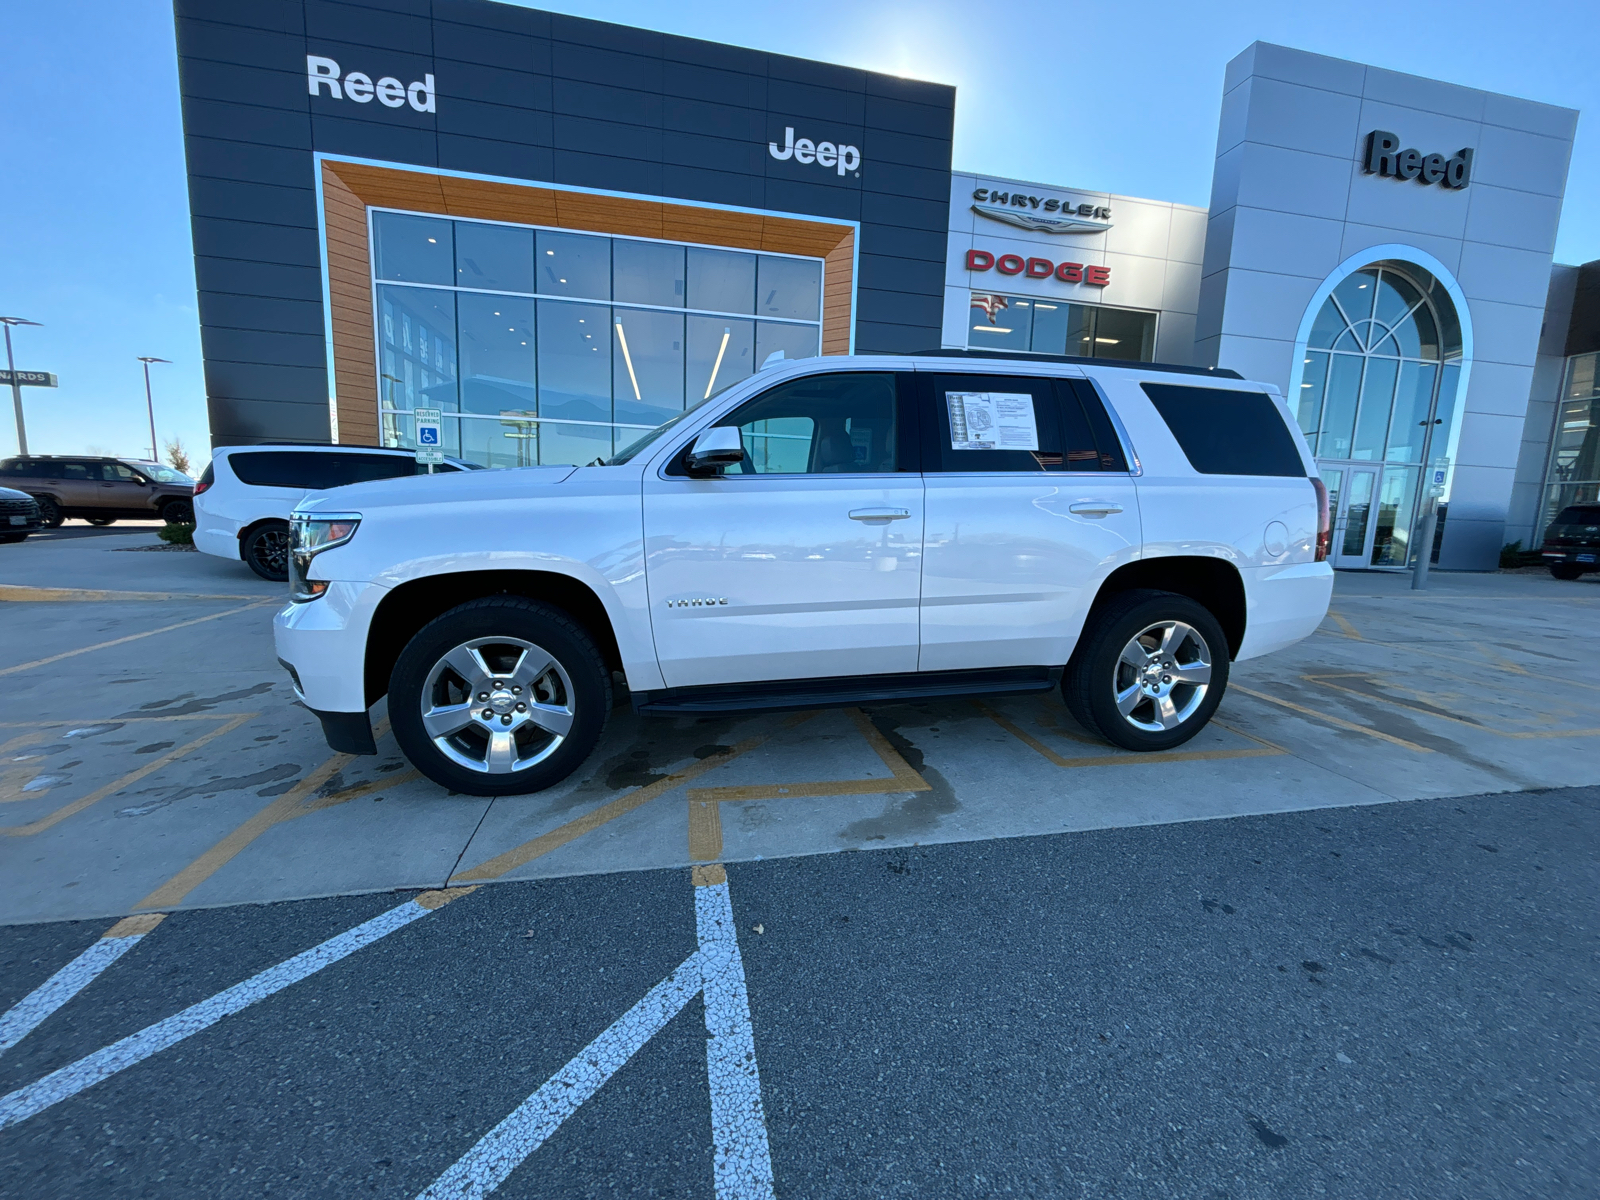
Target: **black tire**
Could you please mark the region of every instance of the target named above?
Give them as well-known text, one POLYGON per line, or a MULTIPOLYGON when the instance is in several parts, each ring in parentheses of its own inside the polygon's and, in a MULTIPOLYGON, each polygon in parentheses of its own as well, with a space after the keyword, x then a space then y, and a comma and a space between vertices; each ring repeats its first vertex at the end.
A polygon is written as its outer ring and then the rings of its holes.
POLYGON ((388 710, 395 737, 403 753, 424 775, 451 791, 473 795, 516 795, 540 791, 564 780, 588 758, 603 732, 612 704, 610 673, 589 634, 561 609, 519 597, 495 596, 465 603, 430 622, 411 639, 398 657, 389 682, 388 710), (479 658, 501 686, 489 691, 464 690, 465 675, 445 662, 472 644, 478 644, 479 658), (436 742, 424 722, 424 706, 452 711, 464 695, 470 702, 461 727, 436 742), (549 666, 530 676, 526 692, 512 694, 519 655, 526 647, 549 656, 549 666), (493 773, 487 768, 494 741, 490 734, 509 734, 510 755, 526 758, 526 765, 493 773), (517 709, 516 694, 537 702, 545 718, 517 709), (551 720, 570 723, 559 739, 546 725, 551 720))
POLYGON ((259 525, 247 535, 241 545, 241 558, 259 577, 274 582, 286 582, 288 578, 289 528, 286 522, 274 521, 259 525))
POLYGON ((194 523, 193 507, 191 501, 179 499, 166 502, 160 509, 160 518, 169 525, 194 523))
POLYGON ((59 506, 51 497, 35 497, 43 527, 54 529, 62 525, 64 518, 59 506))
POLYGON ((1584 572, 1580 566, 1572 563, 1557 562, 1550 565, 1551 574, 1557 579, 1567 581, 1577 580, 1584 572))
POLYGON ((1207 724, 1220 702, 1228 681, 1230 650, 1226 636, 1213 614, 1195 600, 1175 593, 1141 589, 1115 595, 1093 612, 1063 679, 1063 695, 1069 711, 1086 730, 1114 744, 1135 751, 1164 751, 1188 741, 1207 724), (1172 647, 1172 659, 1153 658, 1144 672, 1122 658, 1138 637, 1146 654, 1152 635, 1145 632, 1163 623, 1187 626, 1190 632, 1172 647), (1118 708, 1118 693, 1132 698, 1127 714, 1118 708), (1186 663, 1197 682, 1176 680, 1186 663), (1171 708, 1166 718, 1177 723, 1163 726, 1162 708, 1171 708), (1208 665, 1202 691, 1200 664, 1208 665), (1164 662, 1177 664, 1177 671, 1163 666, 1164 662))
POLYGON ((86 520, 91 526, 100 527, 110 526, 115 523, 116 518, 102 517, 87 517, 86 520))

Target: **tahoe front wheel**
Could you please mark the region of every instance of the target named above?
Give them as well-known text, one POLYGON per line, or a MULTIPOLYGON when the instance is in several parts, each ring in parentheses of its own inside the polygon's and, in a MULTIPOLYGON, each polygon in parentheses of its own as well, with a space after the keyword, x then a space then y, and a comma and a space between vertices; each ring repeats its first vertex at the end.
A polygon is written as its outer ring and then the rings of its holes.
POLYGON ((467 602, 433 620, 414 636, 401 653, 391 675, 387 708, 396 739, 408 759, 426 776, 450 790, 473 795, 510 795, 536 792, 561 782, 585 761, 601 737, 611 706, 610 673, 588 633, 561 610, 519 597, 499 596, 467 602))
POLYGON ((1208 609, 1188 597, 1172 593, 1140 589, 1114 596, 1091 617, 1063 680, 1063 695, 1069 710, 1084 728, 1119 746, 1136 751, 1163 751, 1188 741, 1212 718, 1226 688, 1230 648, 1220 625, 1208 609))

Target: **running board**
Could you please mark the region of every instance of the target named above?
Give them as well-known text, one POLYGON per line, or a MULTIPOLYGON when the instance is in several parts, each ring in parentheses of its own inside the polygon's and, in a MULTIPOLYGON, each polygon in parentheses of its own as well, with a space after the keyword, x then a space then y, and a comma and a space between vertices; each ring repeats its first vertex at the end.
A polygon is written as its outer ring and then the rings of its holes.
POLYGON ((643 714, 781 711, 975 695, 1004 695, 1046 692, 1059 686, 1064 667, 1037 667, 951 671, 774 681, 662 689, 632 693, 633 711, 643 714))

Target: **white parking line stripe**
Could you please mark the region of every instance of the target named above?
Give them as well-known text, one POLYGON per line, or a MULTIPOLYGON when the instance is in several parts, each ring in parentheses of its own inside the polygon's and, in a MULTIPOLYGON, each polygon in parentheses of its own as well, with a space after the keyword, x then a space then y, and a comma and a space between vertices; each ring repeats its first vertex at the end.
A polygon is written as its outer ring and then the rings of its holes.
POLYGON ((338 961, 436 909, 440 902, 428 900, 442 893, 425 893, 186 1009, 64 1067, 0 1099, 0 1129, 14 1125, 66 1099, 249 1006, 272 995, 338 961))
POLYGON ((774 1183, 746 983, 727 882, 699 885, 694 888, 707 1033, 707 1058, 714 1151, 714 1181, 717 1200, 772 1200, 774 1183))
POLYGON ((574 1112, 683 1008, 701 988, 700 954, 694 954, 579 1053, 418 1196, 418 1200, 478 1200, 493 1191, 574 1112))
POLYGON ((0 1055, 10 1049, 47 1018, 64 1005, 113 963, 140 941, 144 934, 130 936, 102 937, 0 1017, 0 1055))

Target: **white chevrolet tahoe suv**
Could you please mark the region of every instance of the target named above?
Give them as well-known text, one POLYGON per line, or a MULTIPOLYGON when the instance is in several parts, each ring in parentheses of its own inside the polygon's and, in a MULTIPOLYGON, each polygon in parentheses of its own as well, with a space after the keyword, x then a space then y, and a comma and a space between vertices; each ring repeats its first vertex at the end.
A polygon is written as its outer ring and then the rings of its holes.
POLYGON ((1058 687, 1083 728, 1129 750, 1164 750, 1192 738, 1218 707, 1232 663, 1283 648, 1310 634, 1325 617, 1332 587, 1326 495, 1304 443, 1276 390, 1223 371, 951 351, 903 357, 836 357, 778 363, 660 426, 602 464, 494 470, 358 484, 305 499, 292 516, 291 603, 275 618, 277 654, 336 751, 374 753, 369 708, 383 696, 400 749, 428 777, 457 793, 522 794, 551 786, 578 769, 596 745, 612 707, 612 675, 620 670, 639 713, 749 712, 944 696, 1037 693, 1058 687))

